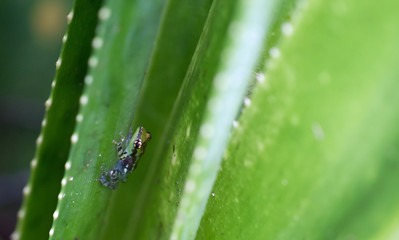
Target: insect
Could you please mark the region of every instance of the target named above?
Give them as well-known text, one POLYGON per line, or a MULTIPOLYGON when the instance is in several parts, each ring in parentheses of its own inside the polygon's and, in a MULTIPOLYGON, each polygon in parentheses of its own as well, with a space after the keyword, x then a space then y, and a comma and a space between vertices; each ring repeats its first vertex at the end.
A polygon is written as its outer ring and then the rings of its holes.
POLYGON ((100 178, 95 180, 102 182, 100 183, 104 186, 114 190, 118 188, 119 181, 126 182, 128 175, 135 169, 140 158, 144 153, 146 145, 151 138, 151 134, 142 127, 138 127, 133 135, 131 128, 127 140, 122 137, 120 142, 113 141, 117 148, 118 154, 119 159, 117 164, 112 170, 103 172, 100 178))

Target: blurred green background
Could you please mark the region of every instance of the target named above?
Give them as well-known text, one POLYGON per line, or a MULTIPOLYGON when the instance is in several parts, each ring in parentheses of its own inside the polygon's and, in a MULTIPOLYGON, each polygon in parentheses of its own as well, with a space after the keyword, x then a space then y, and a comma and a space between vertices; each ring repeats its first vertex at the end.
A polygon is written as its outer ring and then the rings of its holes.
POLYGON ((0 239, 8 239, 15 226, 18 212, 22 199, 22 189, 25 185, 29 176, 30 162, 34 155, 36 137, 38 137, 45 108, 44 103, 51 91, 51 84, 55 71, 55 63, 59 55, 62 44, 62 37, 65 32, 66 24, 66 17, 73 4, 73 0, 35 0, 31 1, 13 0, 0 1, 0 27, 2 34, 0 34, 0 133, 0 153, 1 157, 0 166, 0 239))

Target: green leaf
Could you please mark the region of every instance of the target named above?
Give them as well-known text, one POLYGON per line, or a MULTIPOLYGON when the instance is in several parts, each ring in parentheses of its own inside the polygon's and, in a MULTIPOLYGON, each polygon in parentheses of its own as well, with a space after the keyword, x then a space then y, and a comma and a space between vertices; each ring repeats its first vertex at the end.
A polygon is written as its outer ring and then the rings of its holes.
POLYGON ((245 109, 226 151, 222 166, 213 190, 215 196, 209 201, 197 235, 197 239, 209 239, 221 234, 227 239, 290 239, 294 238, 307 239, 384 239, 397 236, 398 210, 397 201, 399 194, 394 182, 398 182, 399 153, 397 148, 399 132, 397 125, 399 114, 397 106, 399 95, 395 92, 398 87, 398 53, 399 29, 394 27, 398 20, 395 10, 398 6, 389 1, 370 2, 364 1, 351 1, 325 2, 316 0, 307 2, 306 6, 299 9, 292 22, 293 32, 291 36, 285 36, 278 49, 273 49, 275 58, 265 63, 265 82, 258 84, 251 100, 252 105, 245 109))
MULTIPOLYGON (((199 0, 195 1, 189 0, 169 0, 163 15, 158 37, 147 73, 145 81, 138 105, 133 125, 143 125, 151 132, 152 138, 146 149, 146 153, 136 171, 129 177, 129 181, 119 189, 113 197, 108 210, 108 224, 103 228, 102 239, 115 238, 119 239, 140 238, 145 239, 166 236, 171 226, 171 219, 159 219, 157 204, 167 199, 152 196, 159 194, 159 188, 154 189, 153 186, 160 184, 159 172, 163 169, 164 160, 161 156, 165 154, 166 148, 170 143, 170 133, 175 127, 177 115, 171 115, 172 109, 175 104, 178 93, 185 76, 195 50, 211 5, 212 0, 199 0), (173 124, 167 124, 171 120, 173 124), (146 211, 156 211, 150 213, 146 211)), ((175 209, 175 204, 168 206, 175 209)))
MULTIPOLYGON (((178 156, 182 158, 182 162, 186 160, 185 164, 190 164, 182 197, 171 235, 171 239, 192 239, 195 235, 208 199, 211 194, 212 187, 219 170, 223 153, 230 136, 230 131, 233 122, 239 111, 251 75, 261 51, 264 34, 271 22, 272 17, 273 1, 255 1, 238 1, 236 10, 231 19, 227 22, 229 31, 223 45, 221 55, 218 59, 216 71, 213 76, 208 77, 211 88, 207 102, 202 110, 203 114, 195 124, 185 118, 182 122, 183 129, 178 132, 176 138, 183 142, 186 137, 185 128, 191 128, 191 124, 195 125, 193 137, 196 138, 194 152, 192 157, 192 148, 188 152, 186 147, 182 146, 183 153, 186 149, 186 155, 178 156)), ((219 12, 226 8, 227 3, 216 1, 212 13, 219 17, 219 12)), ((211 16, 209 23, 210 28, 222 19, 211 16)), ((195 103, 189 106, 183 114, 192 113, 196 108, 195 103)), ((209 31, 209 38, 219 35, 219 31, 209 31)), ((201 91, 195 88, 191 101, 196 101, 196 93, 201 91)), ((207 65, 198 64, 197 67, 206 69, 207 65)), ((205 49, 205 56, 210 55, 205 49)), ((193 81, 199 81, 194 77, 193 81)))
POLYGON ((29 181, 27 185, 24 189, 24 200, 21 208, 18 214, 19 216, 17 228, 13 234, 13 237, 21 239, 44 239, 48 237, 48 232, 52 223, 52 216, 57 204, 57 196, 60 190, 60 182, 64 173, 64 165, 68 157, 70 146, 70 138, 75 126, 75 119, 79 106, 79 98, 82 91, 83 81, 84 76, 87 70, 87 60, 90 54, 90 46, 97 20, 96 13, 100 5, 100 1, 89 1, 81 0, 75 3, 74 9, 68 17, 74 19, 69 25, 67 33, 64 37, 65 43, 60 57, 57 63, 57 70, 55 78, 53 82, 53 89, 49 98, 45 103, 47 111, 42 124, 42 129, 37 141, 37 148, 35 156, 31 163, 31 173, 29 181))
POLYGON ((111 1, 105 5, 96 13, 101 21, 97 28, 97 35, 93 40, 94 51, 89 60, 89 73, 85 78, 86 88, 80 99, 80 109, 77 118, 78 123, 74 133, 71 138, 72 144, 70 155, 66 165, 66 172, 62 182, 62 187, 57 208, 54 214, 54 221, 50 233, 50 239, 97 239, 103 224, 112 191, 104 187, 96 181, 104 170, 112 169, 117 162, 115 146, 111 142, 119 137, 119 132, 126 134, 131 125, 138 98, 158 27, 164 2, 160 0, 150 4, 146 1, 121 1, 111 1), (146 14, 141 14, 143 10, 146 14))

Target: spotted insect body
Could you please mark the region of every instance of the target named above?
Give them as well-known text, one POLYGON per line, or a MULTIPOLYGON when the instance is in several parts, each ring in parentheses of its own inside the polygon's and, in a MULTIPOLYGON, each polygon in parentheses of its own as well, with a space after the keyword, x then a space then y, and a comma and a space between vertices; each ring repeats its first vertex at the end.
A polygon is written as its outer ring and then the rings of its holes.
POLYGON ((118 188, 119 181, 126 182, 128 175, 135 169, 140 158, 144 153, 146 145, 151 138, 151 134, 142 127, 138 127, 133 135, 131 129, 127 140, 122 137, 120 142, 113 141, 114 144, 116 144, 119 159, 117 164, 112 170, 103 172, 100 179, 96 179, 104 186, 114 190, 118 188))

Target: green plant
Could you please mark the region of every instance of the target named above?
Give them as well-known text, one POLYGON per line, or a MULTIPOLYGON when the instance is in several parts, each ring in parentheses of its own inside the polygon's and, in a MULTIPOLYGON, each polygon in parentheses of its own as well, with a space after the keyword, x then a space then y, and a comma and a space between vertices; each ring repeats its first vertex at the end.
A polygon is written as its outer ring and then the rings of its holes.
POLYGON ((395 54, 399 37, 395 4, 387 0, 376 3, 352 0, 329 3, 316 0, 306 2, 249 0, 147 1, 107 1, 101 4, 83 0, 76 0, 71 23, 56 78, 38 148, 20 220, 15 235, 25 239, 50 235, 50 239, 167 239, 211 239, 222 236, 231 239, 281 239, 304 238, 316 239, 377 238, 395 238, 399 210, 395 204, 399 197, 396 188, 399 152, 396 147, 398 140, 397 82, 399 57, 395 54), (116 166, 117 154, 112 141, 136 126, 144 126, 153 136, 138 167, 115 192, 96 182, 104 170, 116 166), (67 72, 79 68, 78 74, 70 79, 67 72), (91 41, 93 48, 90 58, 87 52, 91 41), (75 58, 88 61, 88 71, 85 63, 77 62, 75 58), (79 84, 84 80, 85 85, 82 95, 79 84), (50 199, 52 204, 43 204, 42 199, 50 199), (33 220, 41 223, 39 227, 33 226, 33 220), (75 88, 67 89, 68 84, 74 84, 75 88), (79 113, 75 110, 80 100, 79 113), (59 168, 65 164, 65 173, 59 168), (98 13, 99 23, 94 20, 98 13), (56 169, 52 170, 53 158, 56 169), (370 18, 372 23, 364 24, 370 18))

